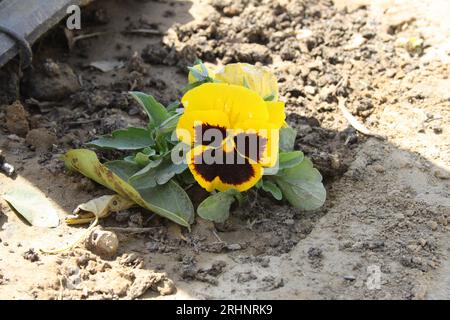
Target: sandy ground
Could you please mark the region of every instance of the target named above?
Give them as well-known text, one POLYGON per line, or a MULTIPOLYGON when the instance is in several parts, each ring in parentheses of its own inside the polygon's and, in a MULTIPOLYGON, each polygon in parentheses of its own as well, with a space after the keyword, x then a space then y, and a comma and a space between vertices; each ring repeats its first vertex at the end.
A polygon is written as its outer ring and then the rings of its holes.
MULTIPOLYGON (((449 77, 450 45, 449 2, 444 0, 412 1, 366 1, 358 0, 314 1, 246 1, 219 1, 99 1, 84 9, 82 34, 106 31, 111 33, 77 42, 70 51, 62 27, 57 27, 35 46, 35 66, 19 79, 14 62, 0 71, 0 151, 17 168, 19 176, 14 180, 0 173, 0 194, 21 184, 27 184, 39 189, 53 204, 62 219, 80 203, 109 192, 76 174, 69 174, 57 158, 61 154, 113 129, 144 123, 145 117, 125 94, 130 88, 153 94, 164 103, 177 99, 186 80, 185 67, 198 58, 214 65, 237 61, 265 64, 272 68, 280 80, 281 96, 287 102, 288 122, 299 130, 296 146, 311 157, 324 176, 328 197, 325 207, 313 212, 303 212, 258 195, 250 206, 235 209, 229 222, 215 226, 198 220, 191 233, 140 209, 127 210, 101 221, 102 227, 119 227, 120 252, 111 259, 104 259, 81 247, 60 255, 39 254, 38 248, 58 247, 78 237, 85 228, 62 225, 51 230, 28 226, 0 199, 0 299, 107 299, 128 298, 203 299, 207 298, 296 299, 450 299, 450 165, 450 81, 449 77), (383 139, 362 135, 351 128, 338 107, 338 98, 345 98, 347 107, 356 118, 383 139), (122 61, 122 69, 103 73, 87 66, 97 60, 122 61), (412 37, 424 39, 422 46, 407 50, 404 42, 412 37), (114 33, 134 29, 156 30, 153 35, 114 33), (129 233, 125 228, 152 228, 140 233, 129 233), (23 109, 6 107, 19 98, 23 109)), ((113 155, 102 154, 104 160, 113 155)))

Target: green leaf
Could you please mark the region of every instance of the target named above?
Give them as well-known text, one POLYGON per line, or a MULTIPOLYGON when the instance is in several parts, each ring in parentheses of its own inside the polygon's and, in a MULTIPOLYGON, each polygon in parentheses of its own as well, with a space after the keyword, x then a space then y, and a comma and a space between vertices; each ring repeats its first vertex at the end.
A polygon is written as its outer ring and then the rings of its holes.
POLYGON ((300 151, 293 151, 289 152, 280 152, 279 155, 279 169, 291 168, 301 163, 302 162, 304 158, 304 154, 300 151))
POLYGON ((111 161, 104 163, 106 167, 117 175, 122 179, 126 181, 128 181, 129 177, 133 175, 140 170, 141 170, 142 167, 136 163, 125 160, 113 160, 115 161, 111 161))
POLYGON ((184 163, 176 164, 169 160, 170 161, 165 161, 158 169, 156 176, 156 180, 157 184, 164 184, 171 179, 177 174, 181 174, 183 172, 187 169, 187 164, 184 163))
POLYGON ((168 151, 169 150, 168 145, 167 137, 165 133, 158 132, 157 129, 155 141, 158 149, 160 153, 164 153, 168 151))
POLYGON ((294 129, 290 127, 285 127, 280 129, 280 133, 279 146, 280 150, 285 152, 292 151, 294 148, 297 131, 294 129))
MULTIPOLYGON (((99 162, 95 153, 89 150, 83 149, 75 149, 66 153, 63 158, 67 167, 80 173, 102 185, 114 191, 123 197, 134 201, 137 205, 154 212, 179 224, 189 228, 194 218, 194 208, 189 198, 182 188, 172 181, 164 185, 160 185, 155 188, 150 188, 139 190, 134 188, 112 170, 99 162)), ((123 175, 130 174, 125 169, 123 175)))
POLYGON ((171 112, 175 112, 180 106, 180 101, 176 101, 172 102, 168 105, 166 109, 167 109, 167 111, 171 112))
POLYGON ((196 183, 196 181, 194 177, 190 171, 191 170, 186 170, 182 172, 179 177, 180 177, 181 180, 180 181, 185 185, 190 185, 196 183))
POLYGON ((150 156, 154 156, 156 153, 156 152, 153 148, 149 147, 145 148, 142 151, 143 154, 150 156))
POLYGON ((141 152, 139 152, 135 155, 134 160, 138 165, 145 166, 149 163, 150 159, 149 160, 150 156, 145 154, 141 152))
MULTIPOLYGON (((197 81, 201 81, 205 80, 205 79, 208 75, 208 73, 204 74, 202 69, 199 70, 195 67, 188 67, 188 69, 192 75, 193 76, 194 76, 197 81)), ((201 66, 202 64, 199 65, 201 69, 201 66)))
POLYGON ((126 150, 138 150, 146 147, 153 146, 155 144, 148 130, 141 128, 128 127, 130 128, 113 131, 111 135, 103 136, 99 138, 88 143, 87 146, 101 148, 109 149, 126 150))
POLYGON ((197 61, 192 67, 188 67, 189 72, 188 77, 189 84, 191 84, 197 82, 212 82, 213 80, 210 75, 210 72, 203 62, 199 61, 197 61))
POLYGON ((134 159, 135 159, 135 157, 131 155, 125 157, 124 156, 123 161, 129 162, 133 164, 137 164, 134 159))
POLYGON ((275 97, 275 96, 273 93, 269 95, 264 97, 264 99, 263 97, 264 101, 274 101, 275 97))
POLYGON ((326 191, 322 183, 322 177, 317 169, 313 168, 313 164, 307 157, 302 162, 296 166, 282 170, 275 176, 273 178, 281 190, 284 196, 294 207, 306 210, 313 210, 322 206, 326 198, 326 191))
POLYGON ((263 180, 264 179, 262 179, 258 180, 258 181, 255 185, 255 187, 259 189, 260 188, 262 188, 263 180))
POLYGON ((149 95, 139 92, 130 92, 131 96, 142 106, 147 113, 149 117, 150 123, 158 126, 163 122, 170 117, 170 114, 164 106, 156 100, 153 96, 149 95))
POLYGON ((177 113, 171 116, 162 123, 160 125, 157 130, 161 133, 167 133, 171 132, 176 129, 179 119, 182 114, 181 113, 177 113))
POLYGON ((133 175, 128 178, 127 180, 134 188, 139 189, 153 188, 157 185, 156 180, 156 175, 158 171, 157 167, 162 163, 162 159, 158 159, 148 163, 145 167, 137 172, 133 175))
MULTIPOLYGON (((150 158, 155 156, 156 155, 156 151, 154 149, 150 148, 146 148, 141 151, 143 152, 137 152, 134 157, 131 157, 133 162, 143 167, 147 165, 150 161, 150 158)), ((124 159, 127 160, 129 159, 124 159)))
POLYGON ((263 180, 262 187, 263 190, 272 194, 273 197, 277 200, 281 200, 282 198, 282 193, 280 189, 279 189, 277 185, 269 180, 263 180))
POLYGON ((200 64, 202 75, 207 76, 209 75, 209 72, 204 63, 200 60, 201 61, 198 61, 199 66, 200 64))
POLYGON ((227 190, 229 191, 216 193, 203 200, 198 207, 197 210, 198 215, 204 219, 220 223, 224 222, 228 219, 229 215, 230 208, 232 204, 235 200, 235 193, 238 191, 232 190, 227 190))
MULTIPOLYGON (((160 214, 164 216, 173 215, 185 217, 185 226, 189 227, 189 224, 193 223, 194 219, 194 207, 188 195, 175 181, 172 180, 167 183, 162 185, 158 185, 157 187, 140 190, 142 197, 149 203, 160 208, 161 212, 160 214)), ((178 223, 183 225, 182 223, 178 222, 178 223)))
POLYGON ((210 81, 209 78, 208 79, 200 81, 197 81, 190 83, 182 88, 181 91, 185 93, 186 92, 192 89, 205 83, 209 82, 213 82, 212 80, 210 81))
POLYGON ((27 220, 31 225, 41 227, 53 228, 59 226, 59 218, 54 207, 41 191, 30 186, 18 184, 6 192, 3 197, 14 211, 27 220))
POLYGON ((181 173, 187 169, 187 164, 183 163, 177 164, 173 163, 169 157, 163 160, 161 159, 150 162, 145 168, 138 172, 129 179, 129 181, 135 188, 139 189, 143 189, 151 187, 155 187, 157 185, 161 185, 166 183, 176 175, 181 173))

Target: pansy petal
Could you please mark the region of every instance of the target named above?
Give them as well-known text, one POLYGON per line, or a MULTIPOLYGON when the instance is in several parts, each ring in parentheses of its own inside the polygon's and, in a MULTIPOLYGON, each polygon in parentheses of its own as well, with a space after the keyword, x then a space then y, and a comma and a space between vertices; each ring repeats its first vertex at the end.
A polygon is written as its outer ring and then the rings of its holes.
POLYGON ((202 187, 208 192, 212 192, 214 189, 214 181, 216 178, 216 174, 212 173, 211 175, 207 175, 200 171, 197 166, 201 165, 200 161, 198 160, 206 150, 210 149, 210 147, 200 145, 193 148, 187 153, 186 157, 189 168, 195 179, 199 184, 202 187))
MULTIPOLYGON (((199 142, 207 138, 212 135, 217 136, 213 130, 206 132, 207 128, 216 128, 222 135, 230 125, 227 114, 222 111, 216 110, 204 110, 200 111, 186 111, 180 118, 177 126, 176 133, 179 140, 187 144, 192 145, 195 141, 199 142)), ((224 135, 222 139, 226 138, 224 135)))
POLYGON ((232 128, 236 123, 250 119, 265 121, 269 120, 269 113, 263 99, 255 92, 244 87, 222 83, 205 83, 187 92, 183 97, 181 101, 185 108, 185 112, 201 111, 208 110, 215 110, 222 111, 227 114, 232 128))
POLYGON ((244 192, 254 186, 262 177, 263 173, 263 169, 261 165, 255 164, 246 163, 241 165, 229 165, 228 168, 231 172, 236 172, 243 176, 245 175, 247 178, 246 180, 240 179, 239 181, 233 180, 233 178, 239 176, 235 173, 234 176, 226 176, 225 175, 226 179, 220 178, 215 181, 215 189, 216 189, 222 192, 231 189, 235 189, 240 192, 244 192))
POLYGON ((280 128, 282 127, 285 121, 286 116, 285 113, 285 103, 280 101, 267 101, 266 103, 269 114, 269 119, 270 121, 275 127, 280 128))
POLYGON ((263 170, 259 164, 250 164, 249 161, 238 154, 234 150, 230 152, 224 152, 223 149, 216 149, 204 146, 196 146, 188 155, 188 164, 189 168, 197 182, 205 189, 210 192, 214 190, 225 191, 229 189, 235 189, 241 192, 247 190, 257 183, 262 176, 263 170))
MULTIPOLYGON (((250 135, 256 135, 260 138, 258 140, 252 139, 258 142, 256 149, 258 150, 258 158, 256 159, 258 163, 265 167, 272 167, 277 164, 279 144, 279 129, 270 123, 252 120, 248 120, 237 125, 238 129, 232 131, 235 137, 241 134, 250 135), (265 141, 261 140, 265 138, 265 141)), ((239 150, 239 146, 237 145, 238 152, 245 156, 249 156, 246 150, 239 150)), ((254 161, 255 161, 254 157, 249 157, 254 161)), ((238 145, 239 141, 234 143, 238 145)))
POLYGON ((257 131, 252 130, 247 132, 243 131, 233 136, 234 141, 234 145, 238 153, 246 158, 250 160, 250 163, 258 163, 263 158, 267 148, 268 139, 264 136, 260 135, 257 131))
POLYGON ((246 87, 256 92, 264 99, 270 97, 275 101, 278 100, 278 85, 276 77, 272 74, 268 68, 264 67, 259 67, 245 63, 233 63, 225 66, 218 70, 215 74, 216 80, 226 83, 238 85, 246 87))

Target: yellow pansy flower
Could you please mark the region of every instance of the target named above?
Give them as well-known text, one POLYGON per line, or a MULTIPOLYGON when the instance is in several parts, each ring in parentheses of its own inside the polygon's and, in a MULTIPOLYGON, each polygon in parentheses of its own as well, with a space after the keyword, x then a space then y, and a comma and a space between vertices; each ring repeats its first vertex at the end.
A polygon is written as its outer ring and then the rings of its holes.
POLYGON ((196 180, 202 187, 211 192, 215 189, 222 191, 233 189, 244 191, 250 188, 258 182, 263 174, 263 167, 270 167, 276 164, 278 153, 278 139, 279 129, 285 121, 284 102, 267 102, 256 92, 242 86, 224 83, 205 83, 187 92, 180 101, 184 107, 184 112, 178 123, 176 132, 179 139, 193 147, 187 155, 187 160, 189 168, 196 180))
POLYGON ((276 78, 267 67, 258 67, 245 63, 232 63, 234 64, 229 64, 218 70, 213 74, 216 81, 238 85, 246 87, 256 92, 264 99, 268 99, 272 101, 277 101, 279 96, 278 91, 278 83, 276 78))
POLYGON ((276 78, 268 68, 263 66, 259 67, 245 63, 232 63, 218 68, 215 70, 203 64, 197 64, 192 67, 188 76, 188 80, 190 84, 200 80, 194 75, 194 72, 202 74, 202 79, 206 70, 207 76, 216 82, 220 82, 242 86, 250 89, 256 92, 264 99, 272 101, 277 101, 279 97, 278 83, 276 78))

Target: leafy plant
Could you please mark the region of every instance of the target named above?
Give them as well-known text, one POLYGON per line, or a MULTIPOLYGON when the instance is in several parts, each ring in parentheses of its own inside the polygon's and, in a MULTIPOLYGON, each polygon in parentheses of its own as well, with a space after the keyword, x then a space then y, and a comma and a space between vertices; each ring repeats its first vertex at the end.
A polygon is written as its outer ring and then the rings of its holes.
MULTIPOLYGON (((118 198, 108 198, 99 210, 101 214, 94 212, 85 222, 106 215, 108 210, 115 211, 110 199, 118 199, 127 205, 134 204, 138 205, 188 228, 193 223, 195 214, 194 207, 185 189, 196 183, 205 186, 199 180, 199 172, 194 164, 173 160, 173 154, 184 149, 190 150, 185 158, 195 154, 190 141, 179 139, 178 131, 181 121, 186 125, 185 113, 187 101, 175 102, 166 107, 157 101, 153 96, 138 92, 129 93, 145 111, 148 117, 148 125, 144 128, 131 127, 115 131, 108 135, 99 137, 85 145, 100 150, 116 150, 124 154, 121 158, 101 164, 94 151, 79 148, 68 152, 62 157, 67 167, 80 173, 115 192, 118 198)), ((232 205, 237 200, 242 203, 244 191, 253 186, 270 195, 277 201, 286 201, 296 208, 311 210, 319 208, 325 201, 326 193, 320 173, 313 167, 312 162, 300 151, 294 150, 297 131, 284 123, 284 103, 278 101, 278 86, 275 78, 268 70, 245 64, 231 64, 216 72, 207 67, 199 60, 194 66, 189 68, 189 85, 183 89, 190 91, 206 83, 226 83, 247 88, 229 92, 242 92, 249 95, 257 104, 267 108, 269 117, 260 115, 258 124, 265 123, 271 126, 278 125, 277 129, 276 150, 271 150, 270 158, 277 161, 275 166, 269 167, 267 163, 261 166, 246 164, 247 168, 257 168, 262 176, 241 188, 233 188, 233 183, 220 184, 220 191, 212 191, 210 196, 203 200, 196 210, 198 215, 204 219, 221 223, 228 219, 232 205)), ((212 117, 208 112, 201 111, 202 116, 210 121, 224 121, 221 112, 212 117)), ((65 222, 73 224, 81 222, 78 218, 73 216, 65 222)), ((219 178, 227 181, 223 174, 230 171, 214 168, 222 173, 219 178)), ((258 136, 260 129, 247 133, 258 136)), ((256 111, 252 109, 249 113, 250 121, 256 111)), ((206 97, 214 97, 214 94, 206 93, 206 97)), ((213 84, 202 88, 214 88, 213 84)), ((197 114, 192 111, 189 116, 197 114)), ((234 152, 239 155, 237 148, 234 152)), ((223 143, 230 140, 226 138, 223 143)))
POLYGON ((224 222, 228 219, 229 215, 230 208, 239 192, 232 189, 222 192, 214 193, 203 201, 199 206, 197 210, 198 215, 205 219, 220 223, 224 222))
POLYGON ((100 184, 114 191, 121 196, 131 200, 140 206, 154 212, 188 228, 193 221, 194 217, 194 209, 191 201, 185 191, 175 181, 171 181, 163 185, 159 185, 151 188, 146 188, 138 189, 132 186, 129 182, 130 177, 134 174, 138 167, 134 164, 123 161, 119 162, 117 161, 101 164, 93 151, 82 149, 76 149, 68 152, 64 157, 65 164, 69 169, 77 171, 100 184))

